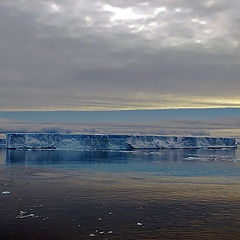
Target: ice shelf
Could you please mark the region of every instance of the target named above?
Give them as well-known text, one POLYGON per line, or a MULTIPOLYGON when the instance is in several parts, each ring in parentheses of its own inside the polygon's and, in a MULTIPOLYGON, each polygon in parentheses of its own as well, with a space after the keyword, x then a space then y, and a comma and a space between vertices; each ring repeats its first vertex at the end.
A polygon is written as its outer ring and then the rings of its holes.
POLYGON ((188 148, 192 149, 205 148, 236 148, 236 142, 235 138, 223 138, 201 137, 187 137, 165 136, 145 136, 123 135, 65 135, 52 133, 46 134, 39 133, 27 134, 12 134, 7 134, 6 148, 11 149, 64 149, 68 150, 72 149, 85 150, 122 150, 145 149, 183 149, 188 148))

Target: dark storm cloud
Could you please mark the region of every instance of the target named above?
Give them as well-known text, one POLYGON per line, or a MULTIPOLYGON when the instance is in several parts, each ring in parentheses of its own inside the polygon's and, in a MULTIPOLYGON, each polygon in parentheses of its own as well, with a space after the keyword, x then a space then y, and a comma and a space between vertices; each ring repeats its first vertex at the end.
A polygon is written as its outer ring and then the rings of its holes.
POLYGON ((128 109, 182 107, 213 107, 240 106, 239 89, 240 89, 239 74, 240 51, 239 44, 239 15, 240 5, 238 1, 213 0, 205 1, 176 0, 166 1, 81 1, 73 0, 55 1, 5 0, 0 2, 0 110, 26 109, 128 109))

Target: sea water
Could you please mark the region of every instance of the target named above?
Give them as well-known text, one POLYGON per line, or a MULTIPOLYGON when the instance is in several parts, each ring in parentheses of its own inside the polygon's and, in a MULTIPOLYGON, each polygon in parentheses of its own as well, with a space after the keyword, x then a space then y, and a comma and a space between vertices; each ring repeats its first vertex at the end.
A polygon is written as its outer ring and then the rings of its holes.
POLYGON ((203 150, 173 150, 151 151, 70 151, 8 150, 0 150, 0 239, 61 239, 65 240, 78 239, 221 239, 240 239, 240 153, 239 149, 203 150))

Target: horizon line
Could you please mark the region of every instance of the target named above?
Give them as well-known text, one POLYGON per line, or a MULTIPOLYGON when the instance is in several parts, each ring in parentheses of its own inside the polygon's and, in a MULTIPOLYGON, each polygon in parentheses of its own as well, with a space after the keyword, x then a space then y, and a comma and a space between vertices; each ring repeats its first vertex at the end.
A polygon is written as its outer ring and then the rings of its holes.
POLYGON ((176 107, 172 107, 170 108, 132 108, 112 109, 0 109, 0 113, 3 112, 112 112, 131 111, 151 111, 170 110, 202 110, 207 109, 205 110, 216 109, 240 109, 240 107, 176 107))

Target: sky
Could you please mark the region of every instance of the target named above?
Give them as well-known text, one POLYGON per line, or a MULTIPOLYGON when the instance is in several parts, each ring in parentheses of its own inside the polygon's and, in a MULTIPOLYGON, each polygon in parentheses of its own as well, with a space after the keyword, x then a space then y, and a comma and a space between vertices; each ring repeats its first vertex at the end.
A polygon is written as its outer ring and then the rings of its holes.
MULTIPOLYGON (((119 118, 119 123, 124 123, 127 118, 133 124, 133 119, 128 118, 136 110, 147 111, 136 119, 135 123, 145 123, 140 119, 148 117, 147 121, 156 123, 168 119, 173 121, 186 119, 186 127, 189 121, 198 121, 189 116, 196 114, 195 109, 218 109, 222 113, 214 116, 215 112, 197 112, 203 114, 201 120, 221 122, 222 117, 229 123, 240 116, 229 111, 226 116, 225 108, 240 110, 240 43, 239 18, 240 2, 236 0, 154 0, 148 1, 130 0, 126 1, 114 0, 109 1, 65 0, 58 1, 40 0, 0 0, 0 129, 13 129, 13 124, 8 128, 11 120, 22 124, 37 123, 35 115, 47 120, 44 122, 60 124, 56 119, 64 118, 66 112, 89 111, 97 113, 92 117, 102 123, 116 123, 116 115, 109 115, 109 119, 103 119, 107 112, 122 111, 119 118), (162 114, 161 109, 193 109, 187 115, 183 113, 173 118, 171 111, 162 114), (29 119, 23 119, 14 113, 17 111, 30 114, 29 119), (160 110, 161 114, 154 118, 147 110, 160 110), (55 112, 55 119, 49 116, 49 112, 55 112), (6 112, 12 112, 12 116, 6 116, 6 112), (41 115, 35 114, 40 111, 41 115)), ((87 117, 77 118, 70 114, 67 122, 86 122, 87 117)))

